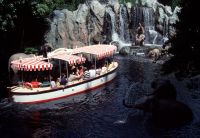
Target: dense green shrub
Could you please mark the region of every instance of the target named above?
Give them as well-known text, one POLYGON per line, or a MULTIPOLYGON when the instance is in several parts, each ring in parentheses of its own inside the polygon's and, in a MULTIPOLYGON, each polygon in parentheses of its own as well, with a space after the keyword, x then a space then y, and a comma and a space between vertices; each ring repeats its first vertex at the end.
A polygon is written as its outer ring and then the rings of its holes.
POLYGON ((133 4, 137 4, 136 3, 137 0, 119 0, 119 3, 123 4, 129 2, 133 4))
POLYGON ((35 48, 31 47, 27 47, 26 49, 25 47, 24 53, 27 54, 36 54, 37 55, 38 54, 38 50, 35 48))

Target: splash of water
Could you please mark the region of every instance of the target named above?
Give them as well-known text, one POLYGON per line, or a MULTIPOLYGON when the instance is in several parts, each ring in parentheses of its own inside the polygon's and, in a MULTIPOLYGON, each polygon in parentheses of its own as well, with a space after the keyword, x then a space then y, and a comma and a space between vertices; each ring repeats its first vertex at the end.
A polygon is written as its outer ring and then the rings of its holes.
POLYGON ((158 35, 157 31, 153 30, 149 30, 150 35, 154 36, 153 37, 153 41, 152 44, 155 44, 156 40, 156 39, 158 36, 158 35))

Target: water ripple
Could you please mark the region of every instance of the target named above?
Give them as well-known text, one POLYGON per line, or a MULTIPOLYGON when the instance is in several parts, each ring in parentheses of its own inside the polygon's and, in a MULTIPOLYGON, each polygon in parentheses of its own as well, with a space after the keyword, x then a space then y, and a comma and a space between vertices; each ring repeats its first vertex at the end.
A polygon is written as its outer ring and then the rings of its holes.
POLYGON ((45 104, 27 105, 19 105, 11 102, 5 98, 0 101, 0 134, 2 138, 7 137, 32 137, 36 138, 45 137, 59 138, 62 137, 67 138, 72 137, 79 138, 120 138, 131 137, 138 138, 143 137, 148 138, 157 137, 155 138, 172 137, 192 137, 190 138, 200 137, 200 100, 199 91, 186 89, 188 81, 185 84, 174 80, 174 83, 180 83, 180 87, 177 90, 182 92, 178 94, 178 100, 179 100, 187 104, 192 110, 194 114, 194 118, 193 121, 182 127, 169 129, 159 128, 154 125, 152 121, 151 115, 135 109, 128 109, 124 107, 122 103, 127 91, 132 92, 136 91, 134 85, 137 84, 141 87, 137 91, 150 92, 150 84, 153 79, 157 77, 157 71, 159 68, 159 64, 154 64, 148 59, 144 57, 122 56, 117 55, 116 60, 120 61, 117 78, 109 84, 94 91, 81 95, 45 104))

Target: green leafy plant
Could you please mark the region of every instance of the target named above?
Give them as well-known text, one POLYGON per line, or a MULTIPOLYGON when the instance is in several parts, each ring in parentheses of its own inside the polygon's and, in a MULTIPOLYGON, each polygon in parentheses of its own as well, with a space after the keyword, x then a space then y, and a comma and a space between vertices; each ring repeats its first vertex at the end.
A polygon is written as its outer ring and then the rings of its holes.
POLYGON ((129 2, 133 4, 137 4, 136 3, 137 0, 119 0, 120 5, 121 4, 124 4, 129 2))
POLYGON ((171 5, 173 10, 176 6, 180 6, 181 0, 172 0, 172 4, 171 5))
POLYGON ((24 53, 27 54, 36 54, 37 56, 38 50, 35 48, 31 47, 27 47, 26 49, 25 47, 24 53))

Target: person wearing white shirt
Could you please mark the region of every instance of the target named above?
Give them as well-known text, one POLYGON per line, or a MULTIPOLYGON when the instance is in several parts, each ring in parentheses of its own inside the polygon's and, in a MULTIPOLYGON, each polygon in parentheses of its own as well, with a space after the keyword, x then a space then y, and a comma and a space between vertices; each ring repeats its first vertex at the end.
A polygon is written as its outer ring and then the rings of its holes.
POLYGON ((89 70, 90 76, 90 78, 92 78, 96 77, 96 73, 95 69, 91 69, 89 70))
POLYGON ((50 84, 51 88, 56 88, 57 87, 55 81, 53 80, 51 80, 50 84))

